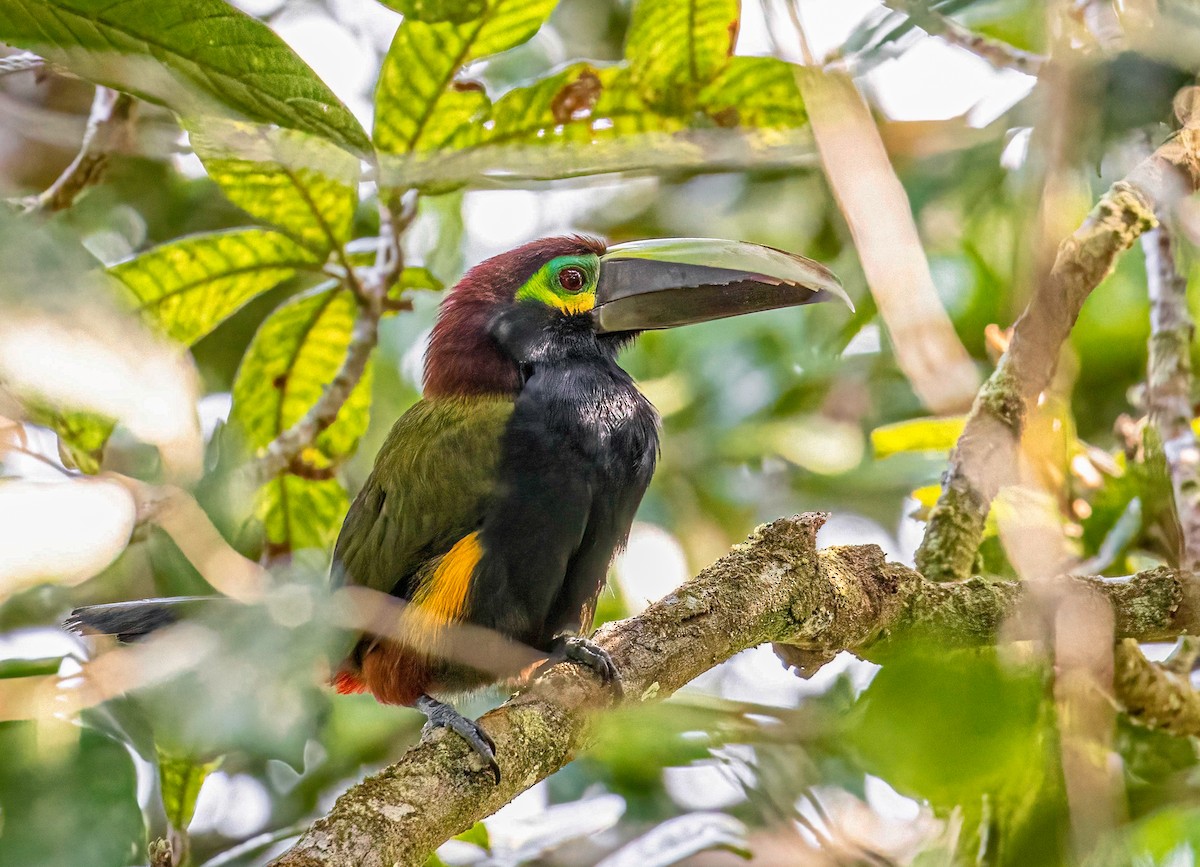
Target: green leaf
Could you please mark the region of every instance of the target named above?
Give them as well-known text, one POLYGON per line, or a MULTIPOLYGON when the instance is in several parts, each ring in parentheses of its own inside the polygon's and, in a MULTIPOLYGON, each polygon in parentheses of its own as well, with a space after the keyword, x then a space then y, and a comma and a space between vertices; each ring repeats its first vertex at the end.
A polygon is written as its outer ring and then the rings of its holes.
POLYGON ((285 473, 264 485, 259 494, 256 509, 257 516, 263 525, 268 545, 273 554, 314 549, 324 551, 332 546, 349 506, 348 493, 336 478, 317 480, 303 478, 289 473, 285 473))
POLYGON ((159 749, 158 756, 159 778, 164 809, 171 828, 184 832, 190 824, 194 814, 196 802, 202 786, 207 777, 221 765, 222 757, 206 763, 195 761, 187 757, 172 755, 159 749))
POLYGON ((466 64, 511 48, 531 38, 549 16, 558 0, 492 0, 479 18, 466 24, 434 23, 411 19, 404 21, 398 29, 383 64, 375 99, 376 116, 374 135, 377 148, 384 153, 401 154, 455 147, 468 143, 485 118, 490 102, 479 84, 456 82, 455 77, 466 64))
POLYGON ((0 867, 76 867, 80 865, 114 867, 145 862, 144 850, 145 826, 137 798, 137 780, 133 760, 124 746, 98 731, 47 717, 35 722, 0 722, 0 816, 3 820, 0 848, 0 867))
POLYGON ((965 415, 952 417, 922 418, 881 426, 871 431, 871 442, 877 458, 908 452, 935 451, 948 451, 953 448, 962 432, 966 419, 965 415))
POLYGON ((59 456, 66 466, 75 468, 92 476, 100 471, 104 448, 115 426, 115 422, 103 416, 88 412, 61 410, 35 399, 27 399, 24 404, 30 421, 53 430, 59 437, 59 456))
POLYGON ((705 112, 720 126, 744 126, 765 129, 787 129, 804 125, 807 121, 807 115, 792 66, 781 60, 765 57, 734 57, 720 75, 699 92, 698 101, 705 112))
POLYGON ((321 139, 300 132, 233 122, 210 122, 190 134, 191 143, 208 174, 232 202, 259 220, 273 224, 303 245, 322 256, 350 239, 358 197, 359 161, 354 156, 321 139))
POLYGON ((282 233, 263 229, 246 229, 190 237, 157 247, 110 269, 109 273, 125 284, 134 296, 138 311, 174 339, 188 346, 205 335, 251 299, 294 275, 299 268, 311 268, 319 264, 319 257, 282 233))
POLYGON ((487 827, 483 822, 477 822, 470 829, 455 836, 454 839, 473 844, 481 848, 486 852, 490 852, 490 839, 487 827))
POLYGON ((0 660, 0 679, 5 679, 54 675, 59 671, 63 657, 48 657, 33 659, 6 659, 0 660))
POLYGON ((1044 672, 1036 668, 1006 665, 994 649, 951 651, 926 648, 913 652, 907 647, 905 653, 887 660, 860 698, 849 740, 868 772, 881 776, 901 792, 929 800, 936 807, 951 809, 957 804, 972 803, 983 793, 1020 799, 1024 787, 1043 778, 1054 751, 1048 738, 1048 707, 1044 695, 1044 672))
POLYGON ((186 118, 215 115, 255 121, 311 132, 357 152, 369 152, 370 141, 351 113, 305 63, 269 27, 221 0, 15 0, 0 5, 0 40, 30 50, 85 78, 167 106, 186 118))
POLYGON ((401 13, 405 19, 432 23, 447 21, 459 24, 479 18, 486 8, 486 0, 381 0, 388 6, 401 13))
POLYGON ((405 267, 401 273, 397 281, 388 291, 389 300, 396 301, 400 300, 404 294, 410 291, 441 291, 445 288, 443 283, 428 268, 420 267, 405 267))
POLYGON ((694 96, 725 69, 733 52, 739 25, 740 3, 736 0, 636 0, 625 49, 632 69, 634 79, 643 95, 652 104, 677 110, 689 107, 694 96))
MULTIPOLYGON (((234 382, 231 421, 242 428, 248 445, 260 449, 305 416, 340 369, 347 353, 358 305, 352 293, 329 282, 281 305, 262 324, 245 353, 234 382)), ((332 425, 325 429, 300 460, 316 470, 327 470, 334 461, 351 453, 369 420, 371 370, 370 366, 352 391, 332 425)))

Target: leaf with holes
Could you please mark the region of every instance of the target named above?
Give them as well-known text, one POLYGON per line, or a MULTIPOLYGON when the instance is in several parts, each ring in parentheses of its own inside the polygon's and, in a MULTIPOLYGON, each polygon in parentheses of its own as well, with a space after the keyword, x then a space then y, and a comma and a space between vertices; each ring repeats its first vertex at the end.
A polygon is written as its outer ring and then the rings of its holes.
MULTIPOLYGON (((264 321, 246 351, 234 381, 231 421, 242 429, 248 446, 259 450, 304 417, 340 369, 347 353, 358 308, 353 294, 329 282, 283 304, 264 321)), ((351 453, 368 424, 371 372, 370 365, 345 402, 336 419, 299 458, 311 471, 326 471, 338 459, 351 453)))
POLYGON ((0 4, 0 40, 32 51, 86 79, 168 106, 184 117, 229 116, 310 132, 357 152, 367 152, 371 145, 360 124, 329 88, 269 27, 221 0, 16 0, 0 4))
POLYGON ((359 159, 324 140, 301 132, 243 123, 210 121, 190 134, 191 143, 208 174, 232 202, 257 219, 275 225, 298 242, 322 256, 350 239, 358 197, 359 159))
POLYGON ((137 310, 174 339, 189 345, 205 335, 254 297, 295 275, 297 269, 315 269, 320 263, 318 256, 280 232, 263 229, 246 229, 190 237, 155 248, 110 269, 109 273, 123 283, 132 294, 137 310))
POLYGON ((742 126, 763 129, 787 129, 803 126, 807 121, 807 115, 792 66, 781 60, 765 57, 734 57, 720 75, 699 92, 698 101, 704 112, 720 126, 742 126))
POLYGON ((626 56, 631 66, 634 79, 645 98, 653 104, 674 111, 689 109, 697 93, 720 74, 729 63, 738 32, 740 7, 738 0, 638 0, 635 5, 626 44, 626 56))
POLYGON ((405 20, 398 29, 381 70, 375 101, 376 116, 374 136, 377 148, 387 154, 402 154, 464 146, 478 133, 490 104, 480 85, 455 81, 455 77, 466 64, 519 45, 534 35, 556 5, 557 0, 492 0, 479 18, 464 24, 405 20))

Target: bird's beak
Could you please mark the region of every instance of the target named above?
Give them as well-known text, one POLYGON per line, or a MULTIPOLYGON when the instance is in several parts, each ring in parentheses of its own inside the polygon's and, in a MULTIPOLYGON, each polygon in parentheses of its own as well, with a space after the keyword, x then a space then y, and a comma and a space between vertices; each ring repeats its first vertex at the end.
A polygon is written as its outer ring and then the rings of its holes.
POLYGON ((593 314, 598 332, 605 333, 661 329, 754 312, 839 299, 853 310, 853 305, 833 273, 818 262, 773 248, 742 242, 692 238, 637 241, 611 246, 601 258, 593 314))

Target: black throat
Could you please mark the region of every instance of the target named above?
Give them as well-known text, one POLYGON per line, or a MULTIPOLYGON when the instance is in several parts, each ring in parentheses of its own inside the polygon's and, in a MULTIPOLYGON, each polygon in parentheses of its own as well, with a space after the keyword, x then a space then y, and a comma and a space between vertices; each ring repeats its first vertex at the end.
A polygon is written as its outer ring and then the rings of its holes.
POLYGON ((498 494, 480 531, 488 562, 473 591, 524 600, 506 610, 520 613, 509 622, 486 624, 533 646, 546 647, 556 633, 590 627, 588 608, 603 585, 612 556, 624 545, 635 513, 653 473, 658 451, 658 415, 627 373, 616 364, 616 355, 624 340, 597 336, 588 314, 567 315, 537 303, 517 303, 494 318, 491 331, 498 344, 522 369, 523 383, 505 433, 498 470, 498 494))

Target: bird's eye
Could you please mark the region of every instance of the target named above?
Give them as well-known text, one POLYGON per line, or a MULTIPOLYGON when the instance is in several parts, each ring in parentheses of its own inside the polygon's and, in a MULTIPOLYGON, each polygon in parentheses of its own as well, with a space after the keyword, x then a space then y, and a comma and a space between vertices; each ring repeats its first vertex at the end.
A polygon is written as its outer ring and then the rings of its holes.
POLYGON ((558 272, 558 281, 564 290, 572 293, 576 293, 582 290, 586 284, 587 280, 585 273, 582 269, 575 267, 567 267, 558 272))

